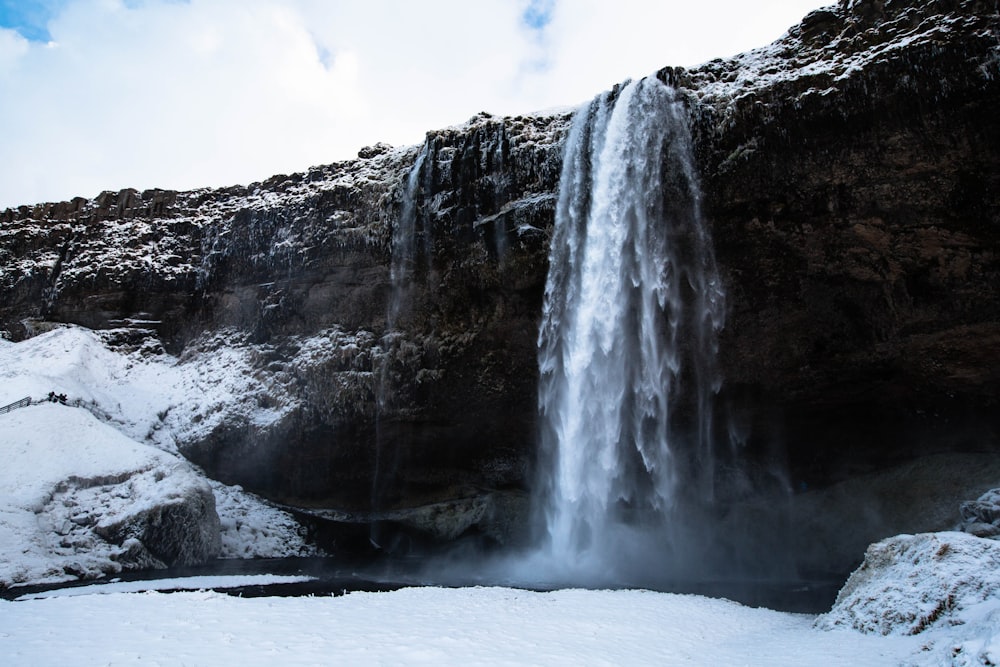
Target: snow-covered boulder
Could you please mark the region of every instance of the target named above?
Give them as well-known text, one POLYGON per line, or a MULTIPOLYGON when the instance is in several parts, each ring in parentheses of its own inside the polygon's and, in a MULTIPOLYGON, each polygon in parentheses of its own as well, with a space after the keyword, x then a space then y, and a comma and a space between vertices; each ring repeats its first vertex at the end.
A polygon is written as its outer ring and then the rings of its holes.
POLYGON ((68 396, 67 406, 45 403, 0 416, 0 540, 0 583, 64 579, 79 571, 88 576, 118 569, 195 562, 215 549, 213 536, 220 528, 210 520, 215 511, 221 523, 221 558, 308 556, 319 552, 305 541, 305 530, 292 516, 240 488, 205 478, 202 472, 178 455, 178 443, 204 438, 228 421, 247 419, 260 429, 281 417, 284 403, 275 399, 273 408, 262 407, 254 398, 264 392, 275 398, 278 389, 265 387, 251 373, 245 348, 231 347, 227 338, 218 334, 205 342, 203 351, 189 350, 183 360, 164 352, 155 338, 130 329, 95 332, 82 327, 60 326, 18 343, 0 340, 0 406, 28 396, 39 402, 50 392, 68 396), (34 531, 59 535, 58 539, 32 539, 23 557, 15 550, 22 537, 5 538, 5 519, 24 518, 27 528, 15 531, 22 536, 34 531), (115 560, 104 552, 114 544, 115 560))
POLYGON ((200 563, 220 552, 220 525, 211 488, 187 463, 177 457, 132 440, 83 409, 45 402, 0 416, 0 536, 0 586, 98 576, 130 569, 200 563))
MULTIPOLYGON (((828 629, 847 626, 868 634, 895 635, 914 635, 928 630, 983 622, 989 618, 1000 620, 1000 543, 956 531, 895 536, 871 545, 862 564, 850 577, 840 592, 831 611, 817 619, 817 627, 828 629)), ((996 634, 996 647, 1000 650, 1000 634, 996 634)), ((984 631, 990 637, 994 636, 988 628, 984 631)))
POLYGON ((961 521, 961 531, 981 537, 987 537, 1000 540, 1000 489, 991 489, 975 500, 962 503, 960 507, 961 521))

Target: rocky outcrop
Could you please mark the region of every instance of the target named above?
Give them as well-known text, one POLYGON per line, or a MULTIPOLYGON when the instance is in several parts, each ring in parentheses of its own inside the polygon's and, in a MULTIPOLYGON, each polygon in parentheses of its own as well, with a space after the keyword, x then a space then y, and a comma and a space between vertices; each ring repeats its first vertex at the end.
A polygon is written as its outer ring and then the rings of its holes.
POLYGON ((216 512, 215 500, 209 485, 189 471, 178 468, 173 470, 156 469, 113 478, 93 479, 72 478, 61 484, 42 512, 53 525, 65 548, 71 546, 82 555, 87 549, 102 551, 91 543, 97 538, 119 549, 113 549, 112 560, 124 569, 164 568, 171 566, 200 565, 218 556, 221 547, 219 518, 216 512), (117 499, 128 498, 131 502, 124 504, 117 499), (169 483, 157 484, 169 476, 169 483))
POLYGON ((832 610, 817 620, 817 626, 827 629, 847 626, 865 633, 887 635, 913 635, 950 624, 959 625, 971 620, 981 621, 985 613, 974 613, 975 607, 995 613, 995 604, 991 601, 1000 589, 1000 543, 956 532, 896 536, 872 545, 867 551, 864 562, 850 577, 840 592, 832 610))
POLYGON ((220 523, 211 487, 187 462, 153 447, 135 442, 107 423, 82 410, 58 404, 40 404, 7 414, 0 426, 0 442, 4 443, 5 461, 0 480, 0 589, 27 583, 43 583, 104 576, 131 570, 201 564, 218 556, 221 548, 220 523))
MULTIPOLYGON (((356 159, 244 187, 186 192, 130 191, 0 212, 0 328, 13 338, 28 336, 51 320, 130 330, 138 337, 155 336, 181 358, 210 354, 221 339, 244 347, 255 364, 247 399, 278 416, 262 422, 239 411, 217 413, 211 429, 177 443, 182 452, 214 475, 298 507, 388 511, 525 486, 535 446, 536 337, 567 115, 500 118, 482 114, 458 128, 429 132, 422 148, 368 147, 356 159), (408 196, 416 212, 414 269, 406 316, 389 332, 392 234, 408 196)), ((1000 130, 1000 21, 995 0, 843 0, 839 5, 813 12, 772 46, 691 69, 666 68, 656 75, 675 86, 690 109, 706 219, 711 224, 729 309, 720 344, 724 428, 736 457, 750 460, 748 484, 813 489, 930 451, 997 451, 1000 330, 1000 130), (768 473, 787 461, 787 475, 768 473)), ((744 486, 729 485, 727 493, 738 500, 744 486)))
POLYGON ((994 488, 981 495, 977 500, 964 502, 960 505, 961 520, 960 529, 964 532, 985 538, 1000 539, 1000 489, 994 488))

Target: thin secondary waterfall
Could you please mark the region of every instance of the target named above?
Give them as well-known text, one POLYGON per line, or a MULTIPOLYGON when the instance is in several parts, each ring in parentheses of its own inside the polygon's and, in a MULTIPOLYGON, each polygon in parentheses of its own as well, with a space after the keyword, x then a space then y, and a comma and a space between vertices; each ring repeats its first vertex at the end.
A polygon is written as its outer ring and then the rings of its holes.
MULTIPOLYGON (((416 271, 418 259, 419 215, 418 198, 429 146, 425 144, 407 175, 401 201, 400 213, 392 232, 390 251, 390 288, 386 316, 386 326, 381 343, 383 355, 376 382, 375 446, 374 467, 371 494, 371 509, 376 514, 386 509, 387 501, 396 482, 399 465, 400 430, 386 429, 385 419, 393 413, 393 397, 398 389, 394 381, 393 362, 401 341, 399 331, 412 313, 414 299, 416 271)), ((377 523, 372 523, 371 542, 377 548, 384 548, 377 523)), ((424 249, 428 257, 430 253, 429 230, 424 229, 424 249)))
POLYGON ((541 452, 540 474, 537 495, 543 516, 547 558, 568 574, 615 576, 615 571, 640 568, 635 559, 659 558, 656 567, 671 567, 661 560, 680 559, 692 522, 683 517, 689 508, 709 504, 712 495, 713 399, 719 388, 715 365, 717 333, 723 325, 724 299, 709 234, 701 219, 700 198, 685 108, 672 89, 652 76, 600 96, 576 113, 565 149, 539 341, 541 452))
POLYGON ((391 291, 387 313, 386 333, 392 334, 411 306, 411 295, 417 255, 417 231, 418 213, 417 198, 423 167, 427 154, 426 144, 417 157, 407 176, 399 218, 393 229, 391 245, 390 272, 391 291))

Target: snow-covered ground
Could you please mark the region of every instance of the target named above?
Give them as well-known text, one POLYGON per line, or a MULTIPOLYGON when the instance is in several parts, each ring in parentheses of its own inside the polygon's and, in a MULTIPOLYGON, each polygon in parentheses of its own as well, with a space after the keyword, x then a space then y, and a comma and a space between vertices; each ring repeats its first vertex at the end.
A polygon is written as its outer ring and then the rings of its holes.
MULTIPOLYGON (((213 493, 221 524, 222 557, 277 557, 315 553, 305 543, 298 525, 290 515, 239 489, 210 480, 176 452, 176 436, 187 436, 195 429, 210 429, 258 383, 238 348, 220 344, 207 353, 180 360, 152 346, 116 350, 108 347, 97 333, 78 327, 61 327, 17 344, 0 340, 0 406, 28 397, 39 403, 0 416, 0 585, 57 581, 120 571, 125 552, 136 545, 115 543, 101 538, 116 524, 150 506, 196 490, 213 493), (50 392, 67 396, 68 405, 45 401, 50 392)), ((268 420, 267 410, 255 408, 258 419, 268 420)))
POLYGON ((81 587, 23 596, 22 601, 0 601, 0 651, 5 665, 130 664, 369 665, 763 665, 769 666, 1000 665, 1000 542, 960 533, 947 532, 890 538, 869 548, 864 564, 847 583, 832 611, 819 616, 779 612, 706 597, 634 590, 567 590, 536 592, 500 587, 412 588, 386 593, 353 593, 340 597, 234 597, 193 587, 231 588, 254 583, 280 583, 309 577, 210 577, 81 587), (177 593, 137 592, 148 588, 189 590, 177 593))
POLYGON ((729 601, 644 591, 599 591, 569 590, 541 593, 503 588, 412 588, 389 593, 354 593, 341 597, 241 599, 214 592, 115 594, 0 603, 0 650, 7 665, 123 664, 358 665, 757 665, 766 666, 939 664, 950 651, 946 635, 872 636, 847 629, 825 630, 813 628, 813 617, 744 607, 729 601))
POLYGON ((876 638, 849 631, 813 630, 811 617, 747 608, 722 600, 635 591, 565 591, 538 593, 499 588, 434 589, 416 588, 387 593, 357 593, 335 598, 271 598, 241 599, 210 592, 76 597, 0 604, 0 650, 7 665, 121 664, 324 664, 545 665, 560 664, 657 665, 894 665, 920 645, 912 638, 876 638))

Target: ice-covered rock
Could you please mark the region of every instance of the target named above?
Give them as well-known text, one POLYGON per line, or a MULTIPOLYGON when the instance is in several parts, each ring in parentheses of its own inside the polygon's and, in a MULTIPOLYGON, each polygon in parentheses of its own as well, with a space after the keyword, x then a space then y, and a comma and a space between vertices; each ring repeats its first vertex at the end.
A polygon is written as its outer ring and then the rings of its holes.
POLYGON ((962 503, 960 507, 961 519, 961 531, 980 537, 1000 539, 1000 489, 991 489, 975 500, 962 503))
POLYGON ((887 635, 912 635, 931 630, 966 624, 969 619, 996 618, 1000 600, 1000 543, 959 532, 942 532, 895 536, 871 545, 867 550, 863 564, 852 574, 840 592, 831 611, 817 619, 817 627, 828 629, 847 626, 865 633, 887 635))

